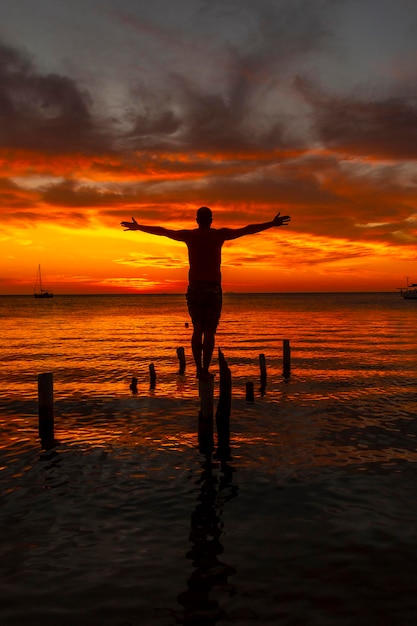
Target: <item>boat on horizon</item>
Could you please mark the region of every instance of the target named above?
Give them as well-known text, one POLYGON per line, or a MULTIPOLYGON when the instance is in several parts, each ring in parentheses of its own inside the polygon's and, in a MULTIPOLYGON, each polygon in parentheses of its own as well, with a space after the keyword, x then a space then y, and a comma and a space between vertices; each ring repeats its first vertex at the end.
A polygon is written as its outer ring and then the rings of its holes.
POLYGON ((42 281, 41 268, 39 263, 37 274, 36 277, 34 292, 34 297, 44 299, 49 298, 53 298, 53 292, 49 290, 44 289, 42 283, 42 281))
POLYGON ((405 299, 416 299, 417 301, 417 283, 410 283, 409 281, 409 277, 405 277, 407 282, 406 287, 398 288, 400 291, 401 296, 405 299))

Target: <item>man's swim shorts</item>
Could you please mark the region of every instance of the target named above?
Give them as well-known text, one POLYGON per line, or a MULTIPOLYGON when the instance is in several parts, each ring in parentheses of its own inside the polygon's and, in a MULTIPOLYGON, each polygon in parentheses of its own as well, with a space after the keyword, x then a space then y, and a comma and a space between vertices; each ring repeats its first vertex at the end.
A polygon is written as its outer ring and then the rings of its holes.
POLYGON ((215 331, 218 325, 221 313, 222 305, 222 291, 220 283, 201 281, 197 281, 189 284, 186 296, 190 316, 194 325, 200 325, 205 330, 211 330, 215 331))

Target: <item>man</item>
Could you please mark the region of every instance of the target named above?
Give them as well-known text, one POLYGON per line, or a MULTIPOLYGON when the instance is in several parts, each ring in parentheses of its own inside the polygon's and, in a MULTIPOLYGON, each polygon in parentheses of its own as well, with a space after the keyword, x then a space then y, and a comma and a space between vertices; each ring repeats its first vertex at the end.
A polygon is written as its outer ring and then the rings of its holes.
POLYGON ((174 240, 183 242, 187 245, 189 260, 189 284, 186 297, 189 311, 193 326, 193 332, 191 344, 193 356, 196 364, 198 379, 211 377, 209 369, 215 342, 215 334, 220 317, 222 305, 221 272, 221 250, 225 241, 233 240, 246 235, 254 234, 273 227, 287 225, 290 220, 290 216, 280 217, 280 212, 271 221, 259 224, 252 224, 239 229, 223 228, 217 229, 211 228, 212 220, 212 211, 207 207, 198 208, 196 219, 199 228, 191 230, 173 230, 162 227, 141 225, 132 217, 132 222, 120 222, 126 230, 139 230, 145 233, 167 237, 174 240))

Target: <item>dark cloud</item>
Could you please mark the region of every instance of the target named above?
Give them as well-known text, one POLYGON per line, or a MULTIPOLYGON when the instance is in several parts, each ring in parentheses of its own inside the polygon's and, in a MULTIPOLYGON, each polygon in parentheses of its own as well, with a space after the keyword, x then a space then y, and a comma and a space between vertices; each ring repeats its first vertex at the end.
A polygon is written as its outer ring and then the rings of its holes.
MULTIPOLYGON (((208 24, 217 29, 219 50, 211 49, 208 43, 194 39, 197 46, 196 59, 191 58, 190 33, 179 27, 158 26, 132 16, 118 16, 141 33, 146 32, 149 49, 153 50, 151 43, 164 45, 156 49, 164 59, 168 49, 180 49, 182 55, 155 67, 160 80, 151 82, 146 74, 150 67, 143 66, 143 71, 128 78, 136 81, 136 87, 131 89, 131 100, 121 104, 116 115, 100 117, 94 96, 67 75, 42 74, 25 51, 0 44, 0 146, 60 153, 67 152, 89 153, 102 151, 123 152, 135 150, 159 151, 164 150, 176 155, 185 151, 231 153, 263 149, 272 150, 298 146, 301 140, 291 131, 292 123, 277 99, 275 111, 267 113, 261 111, 265 97, 277 91, 294 58, 299 58, 320 47, 328 37, 320 11, 328 5, 327 0, 321 0, 314 9, 310 3, 298 0, 291 3, 283 3, 279 10, 265 3, 259 5, 231 3, 225 13, 223 4, 215 3, 211 8, 203 6, 196 14, 209 13, 208 24), (233 38, 233 27, 242 18, 242 12, 248 17, 244 37, 233 38), (206 74, 207 80, 199 79, 206 74)), ((153 56, 148 62, 157 62, 153 56)))
POLYGON ((123 198, 122 193, 112 193, 87 185, 80 185, 71 180, 67 180, 58 183, 45 186, 40 189, 43 201, 52 206, 79 207, 92 208, 98 206, 105 206, 110 204, 119 203, 123 198))
POLYGON ((282 55, 288 56, 306 54, 321 47, 330 35, 326 20, 330 8, 342 0, 317 0, 313 3, 309 0, 298 0, 263 2, 255 3, 251 0, 230 0, 226 3, 222 0, 208 0, 202 2, 198 13, 203 19, 199 22, 206 25, 217 33, 224 34, 229 41, 231 46, 240 47, 252 58, 272 59, 273 64, 282 55), (233 36, 237 31, 238 37, 233 36))
POLYGON ((145 113, 139 113, 133 116, 132 122, 134 126, 127 136, 133 140, 137 139, 137 145, 142 145, 146 147, 150 138, 165 138, 175 134, 180 129, 181 123, 177 115, 172 110, 165 110, 155 114, 154 111, 149 110, 145 113))
MULTIPOLYGON (((73 224, 82 224, 89 219, 88 209, 110 222, 125 219, 136 207, 142 221, 168 222, 191 219, 190 206, 208 205, 221 207, 215 223, 235 225, 268 219, 275 208, 297 216, 297 229, 318 235, 341 233, 347 238, 395 241, 395 230, 413 232, 413 223, 405 221, 416 211, 415 180, 389 169, 383 171, 379 159, 415 159, 417 155, 417 107, 412 99, 391 98, 368 100, 359 96, 332 95, 312 81, 298 78, 293 82, 294 58, 305 57, 331 39, 317 6, 324 10, 329 4, 324 0, 313 8, 309 2, 295 1, 282 4, 282 11, 262 3, 252 12, 253 3, 243 3, 251 17, 245 36, 223 45, 215 60, 219 65, 219 84, 201 79, 185 68, 169 63, 157 87, 139 75, 125 103, 121 95, 112 120, 99 116, 95 92, 88 93, 76 81, 64 75, 40 73, 27 53, 4 45, 0 47, 0 147, 34 151, 57 157, 69 155, 64 169, 55 168, 56 175, 68 178, 51 184, 33 184, 29 192, 10 181, 0 186, 0 203, 35 211, 40 202, 43 210, 49 205, 51 213, 67 209, 73 224), (283 106, 290 84, 301 107, 310 109, 311 133, 299 134, 296 116, 283 106), (371 157, 375 162, 367 170, 348 166, 339 155, 371 157), (275 96, 263 110, 263 97, 275 96), (281 99, 280 86, 289 87, 281 99), (70 165, 72 154, 82 155, 70 165), (318 140, 324 156, 317 154, 318 140)), ((214 28, 216 10, 219 17, 219 28, 225 29, 224 10, 233 24, 233 11, 239 11, 240 3, 232 2, 226 7, 218 2, 210 10, 214 28)), ((37 174, 26 165, 19 174, 23 177, 37 174)), ((175 42, 180 32, 172 32, 169 42, 175 42)))
POLYGON ((104 148, 106 144, 104 136, 99 130, 91 111, 92 105, 89 95, 80 89, 78 85, 68 77, 51 74, 42 75, 38 72, 27 54, 23 51, 1 44, 0 49, 0 147, 35 150, 58 153, 76 151, 93 151, 104 148))
MULTIPOLYGON (((296 117, 289 114, 288 105, 291 78, 312 53, 330 53, 335 38, 329 13, 333 7, 345 3, 326 0, 294 0, 280 3, 242 1, 199 3, 187 16, 186 24, 182 28, 180 16, 173 17, 175 26, 153 15, 153 23, 140 14, 117 13, 118 20, 141 35, 145 58, 129 78, 130 84, 137 81, 129 102, 118 103, 117 114, 100 117, 95 96, 66 75, 41 73, 25 51, 0 44, 0 146, 60 153, 98 153, 104 151, 126 153, 137 150, 152 152, 167 151, 173 155, 188 152, 234 154, 257 150, 306 149, 310 138, 306 135, 301 140, 296 117), (191 26, 203 28, 201 35, 190 34, 191 26), (153 69, 159 78, 151 81, 146 74, 153 69), (275 103, 265 110, 262 103, 269 98, 275 103), (190 57, 193 47, 190 42, 196 45, 195 59, 190 57)), ((369 101, 355 97, 334 96, 323 91, 313 82, 298 78, 293 97, 309 105, 315 136, 328 148, 359 155, 375 155, 381 157, 415 158, 417 154, 417 107, 414 100, 404 100, 398 97, 369 101)))
POLYGON ((128 256, 120 258, 114 260, 115 263, 122 265, 142 267, 146 266, 151 267, 160 267, 165 269, 173 268, 177 268, 187 264, 186 255, 182 254, 175 256, 171 254, 165 254, 162 256, 152 255, 140 253, 130 253, 128 256))
POLYGON ((52 215, 48 208, 41 209, 38 207, 31 207, 26 203, 27 208, 6 207, 2 207, 1 218, 1 226, 3 227, 9 224, 18 224, 19 228, 32 229, 37 224, 51 223, 52 222, 72 228, 81 228, 91 225, 91 216, 89 212, 85 211, 76 211, 68 209, 54 210, 52 215))
MULTIPOLYGON (((6 178, 0 178, 0 206, 6 208, 6 210, 12 212, 17 209, 26 208, 37 205, 37 196, 34 192, 29 192, 20 188, 16 183, 6 178)), ((1 217, 4 217, 3 213, 1 217)))
MULTIPOLYGON (((354 250, 350 250, 342 246, 339 251, 335 250, 325 249, 318 251, 316 248, 293 245, 289 247, 288 251, 285 251, 283 243, 279 240, 279 254, 280 262, 285 258, 291 266, 291 259, 296 256, 298 266, 300 263, 300 259, 304 259, 303 263, 306 265, 320 265, 324 263, 333 263, 350 259, 355 259, 359 257, 366 257, 371 256, 373 250, 357 246, 354 250)), ((277 254, 259 254, 247 255, 230 253, 230 250, 226 248, 230 255, 226 265, 236 267, 245 267, 249 266, 255 262, 274 267, 277 261, 277 254)))
POLYGON ((417 95, 406 100, 395 97, 377 100, 367 100, 352 96, 348 97, 327 94, 308 81, 298 78, 295 82, 297 88, 312 108, 312 116, 313 128, 321 142, 329 149, 354 155, 369 156, 384 159, 417 159, 417 95))
MULTIPOLYGON (((286 84, 288 75, 296 61, 305 58, 313 51, 321 50, 331 37, 328 28, 324 26, 326 11, 330 5, 329 0, 319 0, 313 5, 305 0, 293 0, 289 2, 274 3, 230 2, 225 6, 224 2, 203 3, 187 15, 185 26, 150 23, 141 15, 140 19, 134 15, 118 13, 117 18, 144 37, 153 51, 155 45, 158 53, 148 59, 149 64, 157 64, 156 69, 160 79, 154 93, 145 78, 137 77, 137 87, 133 91, 128 115, 133 129, 127 133, 128 146, 139 149, 169 149, 174 152, 187 150, 230 153, 256 148, 272 149, 298 145, 300 141, 291 129, 293 122, 285 111, 280 84, 286 84), (272 113, 263 111, 264 101, 271 97, 275 101, 272 113), (167 48, 173 54, 167 58, 167 48), (191 32, 194 25, 197 34, 191 32), (168 62, 162 67, 162 59, 168 62)), ((145 47, 144 54, 150 53, 145 47)))
POLYGON ((200 87, 184 76, 171 77, 172 90, 175 95, 168 99, 161 95, 159 100, 155 95, 142 90, 140 98, 136 106, 139 110, 135 113, 126 114, 132 128, 120 140, 120 146, 133 150, 164 150, 174 154, 187 152, 232 154, 242 151, 285 148, 297 146, 300 141, 292 135, 287 116, 277 112, 270 120, 263 119, 262 124, 257 126, 253 108, 249 102, 249 97, 253 95, 253 86, 236 77, 228 87, 226 93, 214 93, 208 89, 200 87))
POLYGON ((131 102, 126 102, 125 113, 119 113, 119 118, 101 118, 97 113, 97 106, 90 94, 69 77, 55 74, 40 74, 27 53, 3 44, 0 48, 0 148, 39 150, 48 153, 75 153, 124 152, 138 149, 152 151, 167 150, 173 154, 181 153, 185 150, 204 152, 222 151, 231 153, 255 147, 259 150, 262 146, 272 148, 293 145, 286 123, 277 113, 261 131, 255 129, 253 113, 249 100, 254 88, 251 72, 258 66, 259 60, 243 60, 245 67, 234 64, 236 72, 231 73, 230 82, 224 93, 215 93, 211 85, 205 90, 183 75, 171 74, 165 93, 154 94, 150 89, 138 88, 141 94, 133 93, 131 102))
POLYGON ((259 263, 275 265, 276 260, 276 254, 264 254, 260 253, 248 254, 235 254, 226 246, 225 250, 227 250, 229 258, 228 257, 227 265, 230 267, 247 267, 251 265, 255 261, 258 265, 259 263))

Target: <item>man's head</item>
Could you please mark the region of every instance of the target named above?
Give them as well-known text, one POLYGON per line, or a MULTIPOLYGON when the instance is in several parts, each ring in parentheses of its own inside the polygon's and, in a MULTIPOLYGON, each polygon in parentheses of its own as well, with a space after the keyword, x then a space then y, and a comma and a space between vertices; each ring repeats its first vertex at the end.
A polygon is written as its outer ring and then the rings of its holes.
POLYGON ((213 218, 211 209, 207 207, 200 207, 197 212, 196 220, 199 226, 203 228, 209 228, 211 225, 213 218))

